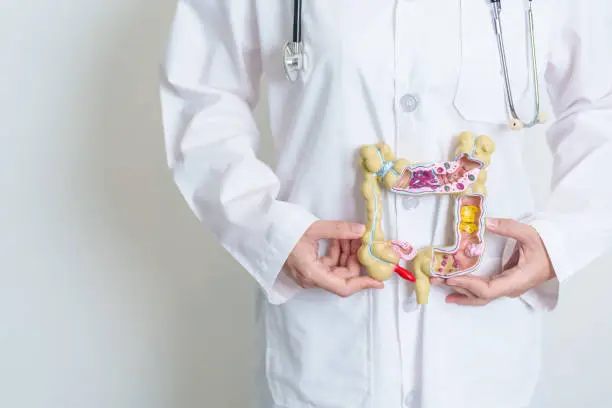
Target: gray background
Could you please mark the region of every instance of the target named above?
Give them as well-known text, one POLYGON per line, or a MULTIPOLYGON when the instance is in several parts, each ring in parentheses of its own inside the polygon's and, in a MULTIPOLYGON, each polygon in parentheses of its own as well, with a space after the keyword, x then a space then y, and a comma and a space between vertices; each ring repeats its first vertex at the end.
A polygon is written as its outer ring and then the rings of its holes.
MULTIPOLYGON (((248 407, 253 345, 252 301, 255 288, 250 278, 227 256, 198 223, 179 196, 165 166, 157 91, 157 67, 175 6, 173 1, 137 0, 1 0, 0 5, 0 190, 0 406, 15 408, 145 408, 248 407)), ((612 376, 608 367, 612 359, 612 320, 608 318, 610 275, 609 256, 571 280, 559 310, 548 318, 543 393, 547 407, 570 408, 577 406, 604 407, 612 397, 612 376)), ((539 199, 545 196, 550 164, 542 138, 533 136, 533 148, 525 154, 538 173, 533 186, 539 199)), ((270 158, 270 144, 267 140, 262 149, 263 158, 270 158)), ((265 115, 260 111, 257 117, 265 130, 265 115)))

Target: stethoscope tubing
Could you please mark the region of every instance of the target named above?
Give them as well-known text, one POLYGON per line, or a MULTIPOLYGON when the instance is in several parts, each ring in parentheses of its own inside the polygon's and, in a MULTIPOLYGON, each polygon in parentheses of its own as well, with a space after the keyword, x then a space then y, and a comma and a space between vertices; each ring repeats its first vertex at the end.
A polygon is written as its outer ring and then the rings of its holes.
POLYGON ((529 30, 531 54, 531 70, 529 79, 533 78, 534 84, 533 88, 535 105, 533 118, 528 121, 522 121, 519 116, 517 111, 510 81, 510 77, 504 42, 504 38, 501 20, 501 0, 490 0, 492 8, 494 28, 497 42, 504 83, 504 90, 507 106, 511 120, 510 126, 516 131, 524 127, 529 128, 541 123, 543 119, 540 114, 540 92, 538 70, 536 51, 534 21, 532 5, 532 0, 529 0, 528 18, 529 22, 529 30))
MULTIPOLYGON (((528 18, 531 53, 531 69, 529 80, 533 79, 534 84, 533 88, 535 104, 534 117, 525 122, 520 119, 516 107, 511 84, 507 58, 505 48, 501 17, 502 6, 501 0, 489 0, 492 8, 494 30, 496 36, 503 76, 504 90, 508 112, 510 116, 510 127, 516 131, 524 127, 530 128, 544 121, 544 116, 540 112, 540 91, 536 50, 534 22, 532 0, 529 0, 528 18)), ((287 77, 292 82, 296 81, 303 63, 302 26, 302 8, 303 0, 294 0, 293 36, 291 43, 286 44, 283 58, 287 77)))
POLYGON ((302 43, 302 0, 294 0, 294 10, 293 33, 293 43, 302 43))

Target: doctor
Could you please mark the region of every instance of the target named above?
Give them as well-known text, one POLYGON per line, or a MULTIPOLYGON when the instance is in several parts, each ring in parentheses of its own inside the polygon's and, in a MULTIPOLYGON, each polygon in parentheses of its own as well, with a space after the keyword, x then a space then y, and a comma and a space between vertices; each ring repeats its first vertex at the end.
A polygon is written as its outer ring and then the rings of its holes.
MULTIPOLYGON (((304 0, 301 22, 304 58, 295 81, 288 80, 282 62, 284 45, 292 36, 294 6, 291 0, 180 0, 163 69, 162 98, 168 160, 178 186, 195 214, 257 282, 266 301, 257 303, 262 342, 257 408, 535 408, 534 393, 539 376, 543 311, 554 309, 563 282, 606 251, 612 244, 612 195, 606 183, 612 152, 612 5, 609 1, 533 0, 537 72, 542 91, 541 110, 549 114, 548 124, 529 132, 512 130, 489 0, 304 0), (486 258, 475 276, 434 282, 428 306, 417 308, 412 284, 395 278, 383 283, 361 276, 355 253, 366 215, 359 187, 358 150, 361 145, 385 142, 400 156, 415 162, 450 158, 458 134, 463 131, 490 135, 498 146, 488 173, 489 215, 486 258), (537 169, 524 166, 522 152, 537 137, 546 137, 554 156, 551 196, 541 208, 534 207, 528 181, 537 169), (262 75, 266 78, 271 130, 276 149, 276 164, 273 170, 256 157, 260 134, 251 112, 259 98, 262 75)), ((386 236, 408 241, 419 247, 450 242, 450 201, 445 197, 402 198, 389 195, 383 201, 386 236)), ((504 0, 502 15, 509 79, 517 112, 528 118, 534 110, 528 27, 523 0, 504 0)))

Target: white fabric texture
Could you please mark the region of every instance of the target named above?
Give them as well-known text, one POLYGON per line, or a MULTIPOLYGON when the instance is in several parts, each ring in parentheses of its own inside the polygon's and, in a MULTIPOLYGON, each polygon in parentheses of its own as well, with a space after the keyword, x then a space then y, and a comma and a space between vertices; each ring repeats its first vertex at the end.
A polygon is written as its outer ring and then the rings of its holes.
MULTIPOLYGON (((509 130, 497 49, 488 2, 471 0, 414 1, 400 0, 304 0, 303 31, 308 65, 296 84, 286 81, 281 63, 283 44, 291 38, 292 0, 180 0, 162 71, 162 102, 168 161, 177 185, 194 212, 261 287, 265 301, 258 304, 262 337, 259 408, 522 408, 530 405, 539 374, 542 312, 556 307, 559 291, 570 277, 612 246, 612 198, 609 188, 600 185, 612 154, 612 55, 608 46, 612 35, 612 3, 606 1, 534 0, 543 110, 551 114, 550 125, 543 128, 554 157, 552 192, 545 206, 534 207, 528 181, 532 171, 523 164, 524 133, 509 130), (412 285, 393 278, 384 290, 364 292, 344 300, 319 290, 302 290, 282 272, 283 264, 299 238, 316 219, 365 221, 364 203, 359 190, 358 150, 361 145, 385 142, 400 156, 418 163, 450 158, 462 130, 491 136, 497 145, 488 174, 489 216, 520 219, 534 226, 544 241, 559 278, 516 299, 500 299, 481 309, 445 304, 447 289, 433 288, 428 306, 415 309, 412 285), (271 129, 277 156, 274 170, 256 157, 260 135, 252 115, 262 76, 266 77, 271 129), (419 104, 407 110, 400 101, 410 93, 419 104)), ((405 240, 417 246, 451 244, 449 198, 420 198, 416 208, 405 209, 399 196, 385 195, 384 228, 389 239, 405 240)), ((505 1, 503 14, 512 88, 521 114, 533 112, 523 1, 505 1)), ((487 249, 479 275, 498 274, 516 244, 487 233, 487 249)))

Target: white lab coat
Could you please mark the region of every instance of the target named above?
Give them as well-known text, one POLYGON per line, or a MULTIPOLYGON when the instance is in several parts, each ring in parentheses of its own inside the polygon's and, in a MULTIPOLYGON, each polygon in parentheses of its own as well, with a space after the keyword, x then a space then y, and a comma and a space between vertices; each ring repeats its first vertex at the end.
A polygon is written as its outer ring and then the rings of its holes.
MULTIPOLYGON (((499 59, 487 0, 304 0, 304 36, 307 64, 302 78, 294 85, 285 79, 281 63, 282 47, 291 38, 292 0, 181 0, 178 6, 163 70, 162 98, 168 160, 179 188, 194 212, 258 283, 264 300, 258 304, 262 335, 259 408, 519 408, 529 406, 539 374, 542 314, 556 305, 560 285, 610 247, 612 239, 611 193, 604 185, 612 156, 612 7, 610 1, 534 0, 543 110, 552 115, 549 124, 528 137, 547 137, 554 156, 552 195, 542 208, 534 208, 528 181, 533 171, 524 166, 521 152, 528 140, 524 132, 513 132, 508 129, 499 59), (541 235, 559 277, 518 299, 500 299, 481 309, 445 304, 446 288, 433 287, 428 306, 417 309, 411 284, 393 278, 383 290, 362 292, 345 300, 320 290, 300 290, 281 269, 290 251, 308 226, 317 219, 365 222, 365 207, 359 189, 358 148, 364 144, 389 143, 397 154, 414 162, 450 158, 458 134, 464 130, 492 136, 497 146, 488 174, 489 216, 518 218, 533 225, 541 235), (271 132, 275 143, 277 164, 272 170, 256 157, 260 133, 251 114, 259 95, 262 73, 266 76, 271 132), (409 105, 411 95, 419 99, 415 111, 409 105)), ((452 244, 449 198, 421 198, 417 201, 386 194, 383 222, 387 237, 409 241, 417 246, 452 244)), ((524 116, 533 111, 526 46, 526 31, 522 0, 504 0, 504 27, 514 95, 524 116)), ((498 273, 512 243, 491 234, 479 275, 498 273)))

